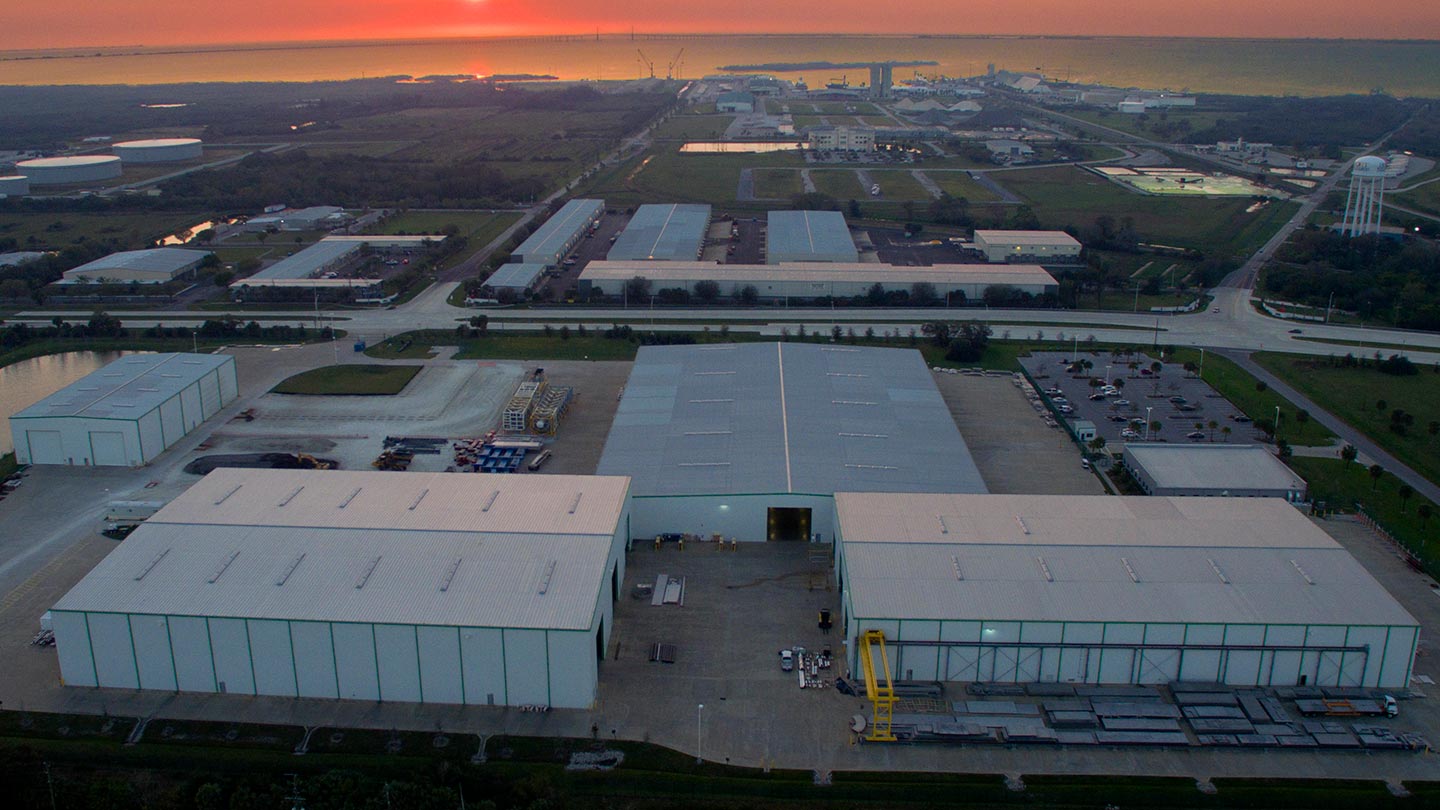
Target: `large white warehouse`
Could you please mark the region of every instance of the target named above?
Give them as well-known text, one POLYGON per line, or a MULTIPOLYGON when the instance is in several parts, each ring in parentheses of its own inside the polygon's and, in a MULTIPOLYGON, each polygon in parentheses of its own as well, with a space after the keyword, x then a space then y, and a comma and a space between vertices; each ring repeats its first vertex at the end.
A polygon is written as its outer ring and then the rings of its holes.
POLYGON ((624 577, 628 480, 614 477, 222 469, 213 472, 144 523, 51 609, 62 677, 71 686, 427 703, 588 707, 595 701, 598 666, 612 630, 613 605, 624 577))
POLYGON ((596 199, 574 199, 566 203, 511 253, 511 261, 526 264, 540 264, 552 267, 560 265, 571 250, 598 221, 604 212, 604 201, 596 199))
POLYGON ((832 494, 839 491, 987 492, 986 487, 919 351, 792 343, 746 343, 709 345, 641 347, 623 394, 597 470, 601 474, 631 476, 634 537, 687 533, 747 541, 832 540, 832 494))
POLYGON ((23 464, 57 464, 83 466, 139 466, 147 464, 238 397, 238 387, 234 358, 226 355, 168 353, 131 355, 117 360, 9 417, 17 460, 23 464))
POLYGON ((26 160, 16 164, 17 173, 28 177, 30 186, 56 185, 99 181, 120 177, 122 169, 122 158, 105 155, 84 155, 26 160))
POLYGON ((1183 681, 1250 686, 1314 685, 1401 688, 1407 686, 1418 642, 1418 623, 1349 553, 1289 504, 1276 498, 1199 498, 841 493, 835 496, 838 575, 852 670, 857 671, 855 639, 861 631, 882 630, 895 677, 951 681, 1149 684, 1183 681))
POLYGON ((1072 263, 1078 261, 1082 246, 1075 238, 1062 231, 1018 230, 975 230, 974 235, 974 248, 984 254, 987 261, 1030 264, 1049 263, 1072 263))
POLYGON ((127 163, 156 163, 175 162, 200 158, 203 153, 203 145, 201 139, 189 138, 163 138, 121 142, 113 145, 113 153, 127 163))
POLYGON ((117 252, 63 272, 63 283, 126 283, 159 284, 168 282, 195 270, 211 252, 170 247, 139 250, 117 252))

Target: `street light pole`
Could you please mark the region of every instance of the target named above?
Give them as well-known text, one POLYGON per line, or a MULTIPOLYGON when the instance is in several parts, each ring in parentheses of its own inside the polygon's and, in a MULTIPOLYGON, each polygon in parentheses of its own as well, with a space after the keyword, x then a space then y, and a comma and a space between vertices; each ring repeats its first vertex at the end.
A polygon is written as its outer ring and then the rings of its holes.
POLYGON ((699 764, 703 762, 702 749, 703 739, 702 713, 705 705, 702 703, 697 705, 697 750, 696 763, 699 764))
POLYGON ((1280 416, 1280 408, 1277 404, 1275 407, 1274 434, 1278 443, 1279 438, 1280 416))
POLYGON ((1152 407, 1147 405, 1146 410, 1146 441, 1149 441, 1151 437, 1151 415, 1152 407))

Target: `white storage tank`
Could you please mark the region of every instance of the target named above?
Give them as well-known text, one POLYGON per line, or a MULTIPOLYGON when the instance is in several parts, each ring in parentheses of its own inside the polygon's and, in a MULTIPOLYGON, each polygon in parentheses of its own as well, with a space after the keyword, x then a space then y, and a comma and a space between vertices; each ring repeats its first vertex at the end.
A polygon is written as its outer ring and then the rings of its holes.
POLYGON ((16 164, 17 172, 28 177, 30 185, 37 186, 93 182, 120 177, 122 162, 120 157, 105 155, 83 155, 77 156, 42 158, 23 161, 16 164))
POLYGON ((176 162, 202 157, 203 144, 200 139, 190 138, 165 138, 128 141, 114 144, 113 153, 127 163, 153 163, 176 162))
POLYGON ((30 188, 29 177, 22 175, 15 175, 11 176, 0 176, 0 196, 21 196, 29 194, 30 188))

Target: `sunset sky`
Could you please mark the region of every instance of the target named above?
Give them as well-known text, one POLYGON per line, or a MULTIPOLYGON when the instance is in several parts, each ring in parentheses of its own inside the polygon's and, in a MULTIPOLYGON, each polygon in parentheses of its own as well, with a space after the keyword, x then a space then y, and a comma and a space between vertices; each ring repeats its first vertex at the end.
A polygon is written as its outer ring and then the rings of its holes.
POLYGON ((625 0, 615 3, 580 0, 229 0, 8 0, 0 29, 0 50, 112 45, 164 45, 328 39, 365 39, 595 32, 699 32, 813 32, 1127 35, 1440 39, 1440 3, 1433 0, 1379 0, 1359 5, 1338 0, 995 0, 915 0, 895 6, 867 0, 832 0, 816 4, 757 0, 694 3, 672 0, 625 0))

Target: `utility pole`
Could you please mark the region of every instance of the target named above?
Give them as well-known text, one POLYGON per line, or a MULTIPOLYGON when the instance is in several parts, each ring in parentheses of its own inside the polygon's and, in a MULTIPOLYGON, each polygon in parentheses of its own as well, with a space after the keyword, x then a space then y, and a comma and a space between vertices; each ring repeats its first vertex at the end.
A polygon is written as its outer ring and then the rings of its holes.
POLYGON ((702 703, 697 705, 697 750, 696 763, 699 764, 703 762, 702 750, 703 740, 703 730, 702 721, 704 704, 702 703))

